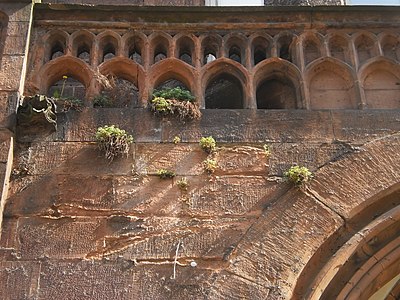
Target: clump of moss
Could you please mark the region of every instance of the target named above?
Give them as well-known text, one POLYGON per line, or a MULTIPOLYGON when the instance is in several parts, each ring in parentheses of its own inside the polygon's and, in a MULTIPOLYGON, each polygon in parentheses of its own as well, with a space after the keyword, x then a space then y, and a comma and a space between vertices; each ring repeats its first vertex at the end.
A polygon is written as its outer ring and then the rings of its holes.
POLYGON ((158 170, 157 171, 157 175, 162 179, 167 179, 175 177, 177 175, 172 171, 164 169, 160 169, 158 170))
POLYGON ((98 146, 101 151, 105 153, 105 157, 111 161, 116 157, 125 154, 127 155, 129 152, 130 144, 132 144, 134 140, 132 136, 126 133, 126 131, 119 128, 114 125, 106 125, 102 127, 99 127, 96 133, 96 139, 98 146))
POLYGON ((185 177, 181 178, 181 179, 177 181, 177 186, 183 191, 187 191, 189 186, 189 183, 186 177, 185 177))
POLYGON ((176 87, 174 88, 165 88, 161 90, 153 92, 153 96, 156 97, 160 97, 166 99, 173 99, 181 101, 185 101, 194 102, 195 98, 191 93, 191 92, 187 90, 180 87, 176 87))
POLYGON ((312 172, 307 168, 303 166, 301 166, 295 165, 297 166, 292 166, 289 170, 284 173, 284 175, 288 181, 292 182, 294 185, 299 187, 302 186, 311 180, 313 176, 312 172))
POLYGON ((265 144, 263 146, 265 156, 269 157, 271 154, 271 147, 269 145, 265 144))
POLYGON ((175 136, 173 139, 173 143, 175 144, 179 144, 181 142, 181 138, 179 136, 175 136))
POLYGON ((113 103, 110 97, 109 96, 102 93, 102 94, 96 96, 93 100, 93 107, 99 107, 103 108, 112 107, 113 105, 113 103))
POLYGON ((156 91, 153 93, 153 97, 149 104, 151 111, 158 115, 177 115, 179 119, 183 120, 190 119, 188 120, 198 119, 202 116, 199 108, 196 102, 194 102, 195 98, 188 90, 183 89, 179 87, 174 88, 167 88, 160 91, 156 91))
POLYGON ((216 170, 218 166, 217 161, 213 159, 207 158, 207 159, 203 161, 203 166, 205 171, 209 174, 213 174, 216 170))
POLYGON ((206 152, 210 154, 216 150, 216 143, 215 139, 211 136, 207 137, 203 137, 201 138, 199 143, 201 148, 206 152))

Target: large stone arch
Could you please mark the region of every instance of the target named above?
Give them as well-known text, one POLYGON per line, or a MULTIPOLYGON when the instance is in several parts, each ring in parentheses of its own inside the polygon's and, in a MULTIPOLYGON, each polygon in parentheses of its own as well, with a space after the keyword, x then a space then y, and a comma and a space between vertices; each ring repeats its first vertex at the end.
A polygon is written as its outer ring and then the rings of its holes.
POLYGON ((400 165, 398 144, 400 136, 396 135, 369 143, 363 147, 363 151, 352 155, 343 160, 321 169, 316 175, 315 181, 309 186, 309 193, 344 219, 345 223, 324 241, 315 252, 303 270, 297 281, 297 285, 292 299, 367 299, 376 291, 386 283, 400 273, 400 246, 398 233, 400 229, 400 173, 398 169, 400 165), (334 194, 329 191, 335 190, 334 194))
POLYGON ((210 298, 229 299, 233 296, 254 299, 366 299, 384 284, 399 273, 400 250, 398 240, 398 234, 400 227, 400 135, 395 135, 366 144, 363 149, 325 166, 316 171, 314 180, 304 189, 290 188, 276 202, 264 209, 261 215, 234 249, 227 259, 230 265, 217 277, 210 293, 210 298), (348 295, 349 296, 336 298, 335 294, 348 295), (341 278, 349 278, 348 282, 340 282, 341 278), (381 266, 382 275, 375 268, 381 266), (360 291, 361 298, 353 297, 360 291), (354 282, 353 286, 346 285, 350 281, 354 282))
POLYGON ((399 101, 400 89, 398 83, 400 80, 400 69, 398 64, 389 59, 380 57, 378 58, 373 58, 359 70, 359 76, 362 88, 365 98, 365 103, 367 108, 389 109, 396 108, 400 108, 400 99, 399 101))
POLYGON ((329 58, 322 58, 315 61, 308 66, 305 73, 306 82, 308 83, 309 105, 311 109, 357 109, 359 104, 357 101, 357 90, 355 84, 357 82, 355 74, 351 67, 347 64, 334 58, 327 57, 329 58))
POLYGON ((301 73, 299 69, 292 63, 288 61, 277 58, 272 58, 264 61, 260 63, 254 68, 253 85, 253 94, 256 95, 257 94, 257 90, 262 82, 268 80, 279 80, 283 82, 288 82, 294 91, 295 97, 295 108, 304 108, 304 106, 300 99, 304 99, 301 84, 301 73))

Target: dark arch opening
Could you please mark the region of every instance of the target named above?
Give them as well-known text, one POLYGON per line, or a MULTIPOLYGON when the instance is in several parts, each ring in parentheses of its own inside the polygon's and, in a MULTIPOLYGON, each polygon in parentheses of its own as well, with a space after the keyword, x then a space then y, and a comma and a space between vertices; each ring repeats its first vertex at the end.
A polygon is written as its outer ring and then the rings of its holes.
POLYGON ((78 47, 77 53, 77 57, 82 60, 86 62, 88 64, 90 64, 90 48, 87 44, 83 44, 78 47))
POLYGON ((239 63, 242 63, 241 58, 241 52, 240 48, 236 46, 232 46, 229 50, 229 58, 239 63))
POLYGON ((50 54, 50 58, 48 59, 52 60, 58 57, 60 57, 64 55, 64 45, 60 42, 58 41, 52 46, 50 54))
POLYGON ((168 53, 166 45, 159 43, 154 49, 154 54, 153 59, 155 64, 156 63, 162 60, 167 58, 168 57, 168 53))
POLYGON ((190 65, 193 65, 193 61, 192 54, 194 48, 194 44, 192 40, 187 37, 181 37, 183 38, 179 39, 177 44, 178 50, 178 58, 186 63, 190 65))
POLYGON ((252 44, 253 62, 252 62, 254 66, 266 59, 270 56, 270 48, 269 43, 267 39, 263 37, 258 37, 253 40, 252 44))
POLYGON ((291 58, 290 48, 293 38, 290 36, 284 36, 280 38, 278 42, 278 54, 280 58, 287 60, 291 62, 292 62, 292 56, 291 58))
POLYGON ((272 78, 263 81, 258 87, 256 93, 257 109, 293 109, 297 108, 296 101, 296 94, 294 86, 290 80, 285 80, 278 78, 272 78))
POLYGON ((73 77, 69 76, 67 78, 63 78, 59 80, 50 86, 47 92, 47 96, 51 97, 69 99, 78 99, 82 100, 85 99, 86 89, 84 85, 73 77))
POLYGON ((260 46, 259 46, 255 48, 254 53, 254 65, 256 65, 261 62, 267 58, 266 51, 266 49, 265 49, 260 46))
POLYGON ((179 59, 186 63, 190 65, 192 65, 192 58, 190 54, 191 53, 181 53, 179 57, 179 59))
POLYGON ((130 59, 134 61, 138 64, 142 65, 143 63, 142 57, 141 50, 137 45, 135 45, 131 47, 128 54, 130 59))
POLYGON ((103 55, 103 59, 102 61, 104 62, 111 59, 115 57, 116 53, 115 47, 112 43, 108 43, 104 46, 103 55))
POLYGON ((139 104, 139 90, 135 84, 129 81, 122 78, 109 77, 109 80, 111 87, 107 89, 103 90, 99 96, 95 97, 93 104, 94 107, 111 107, 120 108, 134 106, 132 107, 137 107, 139 104))
POLYGON ((207 109, 243 109, 243 90, 241 82, 235 77, 229 74, 224 73, 217 76, 208 83, 205 93, 205 105, 207 109))

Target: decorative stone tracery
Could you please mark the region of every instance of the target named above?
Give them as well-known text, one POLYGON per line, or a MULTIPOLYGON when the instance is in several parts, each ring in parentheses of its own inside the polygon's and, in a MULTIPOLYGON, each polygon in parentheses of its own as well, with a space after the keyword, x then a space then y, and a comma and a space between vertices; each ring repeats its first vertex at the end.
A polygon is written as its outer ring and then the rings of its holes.
POLYGON ((119 32, 111 30, 107 30, 97 33, 86 30, 78 30, 71 33, 60 30, 51 30, 43 38, 44 52, 38 49, 37 60, 41 62, 31 73, 31 77, 42 93, 46 93, 50 86, 64 74, 72 76, 81 82, 87 89, 86 98, 90 99, 100 93, 101 87, 93 81, 98 67, 101 73, 106 76, 124 74, 121 78, 131 81, 139 90, 139 106, 146 106, 150 94, 161 82, 171 79, 179 80, 193 92, 202 108, 324 109, 395 108, 400 108, 400 102, 393 96, 390 104, 372 103, 370 98, 376 96, 372 90, 379 90, 380 83, 385 85, 385 93, 391 90, 394 96, 397 90, 396 80, 397 64, 400 54, 398 36, 391 32, 382 32, 376 34, 362 30, 353 33, 341 32, 329 32, 325 35, 313 30, 307 30, 297 35, 287 31, 282 31, 272 36, 264 32, 258 32, 248 35, 235 31, 222 35, 217 32, 202 33, 198 35, 181 33, 175 35, 164 31, 156 31, 150 34, 140 31, 119 32), (233 103, 216 104, 217 100, 210 100, 213 94, 220 97, 224 90, 224 84, 219 84, 219 93, 210 93, 209 84, 216 81, 226 80, 240 86, 242 99, 233 103), (380 77, 386 77, 389 81, 379 80, 371 86, 369 78, 364 86, 363 73, 367 65, 372 65, 368 68, 379 68, 371 61, 385 59, 394 63, 386 63, 384 74, 380 71, 380 77), (265 97, 270 89, 275 96, 265 97))

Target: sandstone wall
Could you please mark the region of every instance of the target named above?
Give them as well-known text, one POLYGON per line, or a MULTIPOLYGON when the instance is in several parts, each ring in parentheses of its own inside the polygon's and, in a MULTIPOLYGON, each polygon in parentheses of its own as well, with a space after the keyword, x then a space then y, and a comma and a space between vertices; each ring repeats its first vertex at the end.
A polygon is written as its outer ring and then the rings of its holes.
MULTIPOLYGON (((30 27, 31 5, 22 2, 13 3, 0 3, 0 150, 1 154, 0 163, 0 211, 3 212, 6 199, 8 195, 8 186, 13 160, 13 154, 15 122, 15 114, 17 106, 21 82, 24 73, 25 49, 30 27)), ((0 218, 0 225, 2 222, 2 215, 0 218)))
MULTIPOLYGON (((343 298, 366 299, 377 289, 400 272, 398 233, 400 229, 400 163, 398 83, 400 79, 397 35, 398 13, 394 10, 312 10, 308 8, 276 10, 260 9, 252 11, 252 21, 239 9, 221 10, 214 15, 205 9, 180 11, 179 18, 171 11, 158 8, 110 12, 109 8, 80 8, 71 13, 70 7, 38 5, 35 11, 25 90, 27 95, 50 92, 64 76, 75 79, 67 88, 83 88, 88 96, 81 111, 58 112, 56 129, 43 118, 33 119, 27 107, 20 107, 14 124, 16 141, 12 163, 13 173, 6 204, 0 242, 0 299, 330 299, 343 298), (172 79, 184 82, 194 92, 203 108, 207 107, 204 92, 214 75, 227 74, 236 77, 247 100, 245 109, 202 109, 202 119, 182 122, 173 117, 159 117, 150 112, 146 105, 152 90, 161 82, 172 79), (98 126, 113 124, 132 134, 135 139, 127 157, 107 161, 97 147, 94 136, 98 126), (103 90, 97 80, 103 74, 130 81, 134 95, 111 108, 93 108, 93 98, 103 90), (294 90, 296 108, 257 109, 257 88, 271 78, 294 90), (283 180, 283 172, 295 164, 305 165, 316 175, 309 185, 300 189, 283 180), (211 175, 204 171, 203 162, 208 156, 199 146, 200 137, 212 135, 216 140, 218 169, 211 175), (158 169, 170 169, 178 175, 172 179, 159 179, 158 169), (187 191, 180 190, 176 182, 185 176, 190 184, 187 191), (179 48, 190 54, 193 65, 183 61, 179 48), (256 46, 264 46, 264 55, 254 57, 256 46), (202 59, 204 54, 215 54, 215 61, 207 62, 202 59), (343 17, 353 20, 344 29, 343 17), (265 155, 264 144, 270 147, 270 155, 265 155), (230 52, 234 46, 243 50, 230 52), (172 142, 177 135, 181 143, 172 142), (156 60, 158 50, 163 58, 156 60)), ((5 165, 10 163, 7 144, 1 158, 5 165)), ((17 83, 10 93, 17 93, 17 83)))

